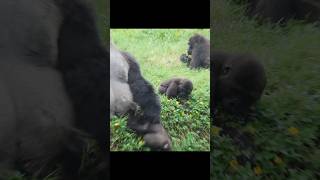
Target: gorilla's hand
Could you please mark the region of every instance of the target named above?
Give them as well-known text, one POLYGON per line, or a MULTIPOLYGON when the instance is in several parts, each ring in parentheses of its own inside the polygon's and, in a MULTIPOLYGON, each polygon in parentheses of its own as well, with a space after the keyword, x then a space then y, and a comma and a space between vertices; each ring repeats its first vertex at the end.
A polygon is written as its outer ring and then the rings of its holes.
POLYGON ((171 149, 171 141, 167 133, 162 124, 158 123, 159 124, 150 124, 149 128, 151 131, 151 132, 144 135, 144 138, 145 144, 153 150, 164 151, 170 151, 171 149))
POLYGON ((180 62, 181 60, 184 64, 185 63, 189 64, 191 60, 191 58, 186 54, 182 54, 180 57, 180 62))

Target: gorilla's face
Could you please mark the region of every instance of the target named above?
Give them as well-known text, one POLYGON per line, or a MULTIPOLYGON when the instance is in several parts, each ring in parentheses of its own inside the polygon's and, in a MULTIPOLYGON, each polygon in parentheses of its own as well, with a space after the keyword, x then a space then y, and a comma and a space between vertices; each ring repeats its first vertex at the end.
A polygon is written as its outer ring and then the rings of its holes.
POLYGON ((220 74, 218 78, 216 87, 217 89, 217 93, 218 101, 221 101, 221 104, 226 111, 233 114, 239 114, 248 112, 250 108, 260 97, 266 84, 266 79, 264 70, 262 65, 252 57, 247 55, 241 55, 243 56, 238 56, 227 58, 223 64, 221 65, 220 74))

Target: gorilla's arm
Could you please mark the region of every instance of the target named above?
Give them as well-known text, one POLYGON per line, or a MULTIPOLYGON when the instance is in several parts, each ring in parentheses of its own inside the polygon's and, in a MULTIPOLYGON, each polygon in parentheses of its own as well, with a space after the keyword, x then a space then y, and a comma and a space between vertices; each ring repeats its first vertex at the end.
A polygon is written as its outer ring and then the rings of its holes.
POLYGON ((144 135, 144 140, 147 146, 151 147, 154 150, 171 150, 171 142, 170 138, 167 133, 160 121, 160 117, 161 107, 159 98, 155 92, 152 86, 148 81, 143 78, 141 74, 139 65, 131 55, 125 52, 122 53, 126 59, 129 65, 128 79, 128 83, 130 87, 133 96, 133 100, 140 108, 142 112, 138 114, 132 111, 129 112, 128 127, 140 134, 144 135))
POLYGON ((169 98, 176 97, 178 93, 178 84, 177 80, 175 81, 171 81, 171 82, 167 90, 166 94, 169 98))
POLYGON ((158 96, 155 93, 153 88, 151 84, 142 77, 139 66, 135 59, 128 53, 124 52, 122 52, 128 63, 130 68, 128 74, 129 74, 128 81, 133 97, 133 101, 140 106, 141 110, 143 111, 142 115, 136 116, 130 112, 129 117, 129 122, 136 122, 140 124, 151 123, 155 124, 156 123, 160 123, 160 117, 161 107, 158 96))
POLYGON ((202 52, 201 53, 200 58, 202 59, 201 63, 201 67, 208 68, 210 67, 210 43, 207 39, 207 42, 201 45, 200 48, 202 52))
POLYGON ((109 57, 109 53, 103 47, 100 40, 96 26, 95 20, 87 4, 81 3, 74 5, 73 1, 58 1, 61 3, 62 11, 64 17, 58 41, 59 53, 58 69, 62 71, 68 94, 71 98, 74 106, 76 117, 75 116, 77 126, 97 138, 102 148, 106 151, 108 142, 107 129, 107 120, 108 116, 106 111, 108 94, 106 85, 109 68, 107 68, 107 57, 109 57))
POLYGON ((198 51, 194 51, 192 54, 192 59, 189 65, 189 66, 191 69, 198 68, 200 67, 201 63, 201 58, 200 60, 201 53, 198 51))

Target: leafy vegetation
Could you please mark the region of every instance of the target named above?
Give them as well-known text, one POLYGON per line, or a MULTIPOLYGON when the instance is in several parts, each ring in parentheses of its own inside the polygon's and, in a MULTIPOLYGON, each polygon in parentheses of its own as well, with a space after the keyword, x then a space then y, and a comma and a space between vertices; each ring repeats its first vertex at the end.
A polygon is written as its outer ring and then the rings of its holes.
POLYGON ((320 179, 320 157, 320 79, 319 75, 320 69, 320 30, 315 25, 297 21, 289 21, 286 26, 273 25, 269 24, 258 25, 254 19, 248 19, 244 14, 244 6, 237 5, 228 0, 215 0, 213 4, 214 8, 213 40, 215 48, 224 50, 228 52, 249 52, 257 56, 264 63, 267 73, 268 83, 261 101, 257 105, 255 113, 249 118, 245 120, 226 115, 220 112, 215 118, 215 120, 223 121, 228 128, 224 130, 216 126, 212 127, 211 149, 213 149, 211 155, 211 179, 320 179))

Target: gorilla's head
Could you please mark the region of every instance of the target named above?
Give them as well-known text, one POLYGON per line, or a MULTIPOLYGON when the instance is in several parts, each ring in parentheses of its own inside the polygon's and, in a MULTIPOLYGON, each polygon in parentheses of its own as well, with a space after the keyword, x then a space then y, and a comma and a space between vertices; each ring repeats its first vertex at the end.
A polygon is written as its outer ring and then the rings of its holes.
POLYGON ((192 50, 193 52, 194 47, 198 46, 200 44, 204 44, 208 42, 208 40, 204 37, 199 34, 196 34, 191 37, 190 38, 188 44, 189 45, 188 52, 187 51, 188 55, 192 55, 192 50))
POLYGON ((248 112, 250 108, 261 96, 264 89, 266 85, 266 77, 263 65, 258 62, 254 57, 250 55, 245 54, 243 55, 222 55, 213 56, 214 69, 216 78, 215 82, 216 94, 217 102, 221 104, 224 110, 230 113, 235 114, 240 114, 248 112))

